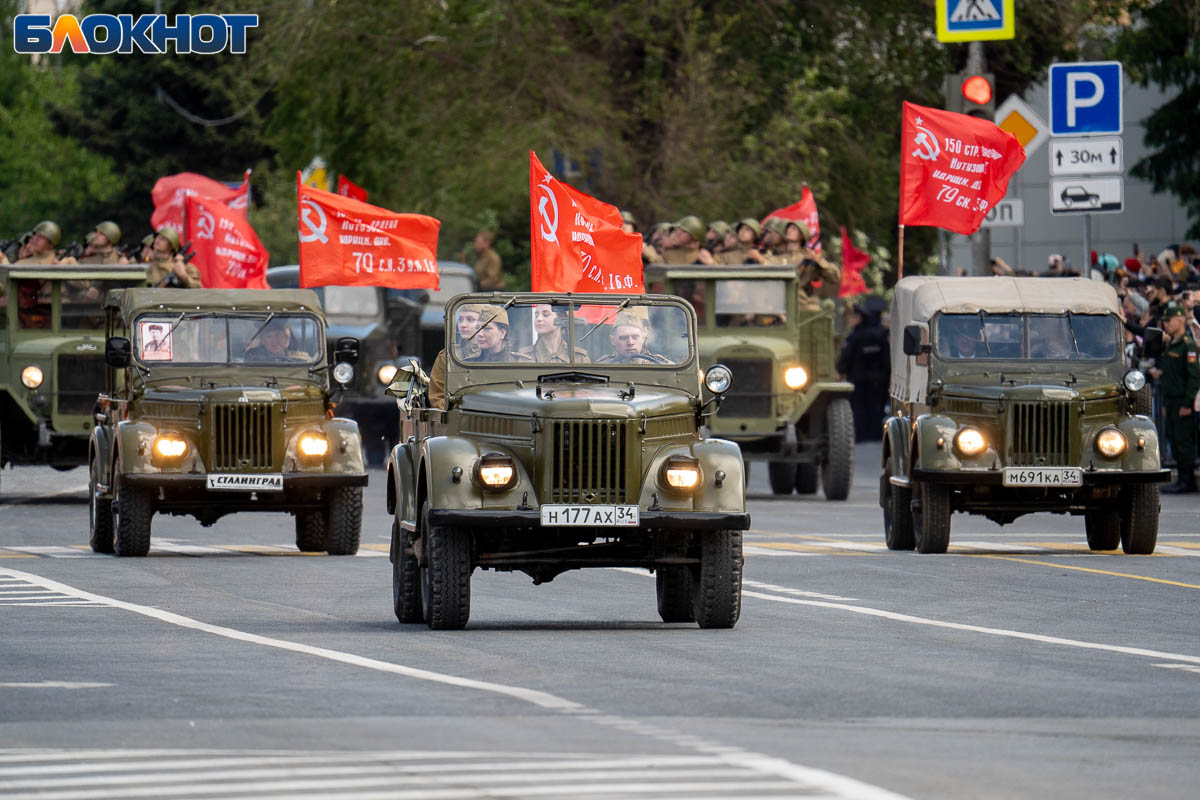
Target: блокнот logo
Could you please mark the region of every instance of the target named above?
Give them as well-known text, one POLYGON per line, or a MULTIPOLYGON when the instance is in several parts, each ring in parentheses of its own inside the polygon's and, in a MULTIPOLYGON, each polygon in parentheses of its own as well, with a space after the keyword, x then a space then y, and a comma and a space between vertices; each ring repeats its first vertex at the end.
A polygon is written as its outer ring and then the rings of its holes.
POLYGON ((148 54, 166 54, 168 41, 173 42, 176 54, 218 54, 228 49, 232 54, 246 53, 247 30, 258 26, 258 14, 177 14, 174 25, 168 24, 168 14, 142 14, 135 20, 131 14, 89 14, 81 20, 70 14, 60 15, 52 26, 50 14, 19 14, 14 19, 14 48, 17 53, 26 54, 60 53, 65 43, 76 54, 132 54, 135 50, 148 54))

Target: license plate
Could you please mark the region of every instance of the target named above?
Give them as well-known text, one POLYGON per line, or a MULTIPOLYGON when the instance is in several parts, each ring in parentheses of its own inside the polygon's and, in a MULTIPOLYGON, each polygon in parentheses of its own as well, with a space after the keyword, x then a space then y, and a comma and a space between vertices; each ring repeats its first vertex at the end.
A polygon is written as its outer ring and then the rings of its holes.
POLYGON ((283 479, 282 474, 208 474, 206 486, 208 490, 270 492, 283 490, 283 479))
POLYGON ((541 517, 541 525, 546 526, 581 526, 630 527, 639 525, 639 508, 635 505, 544 505, 540 507, 541 517))
POLYGON ((1078 487, 1082 485, 1082 468, 1004 468, 1001 484, 1008 487, 1078 487))

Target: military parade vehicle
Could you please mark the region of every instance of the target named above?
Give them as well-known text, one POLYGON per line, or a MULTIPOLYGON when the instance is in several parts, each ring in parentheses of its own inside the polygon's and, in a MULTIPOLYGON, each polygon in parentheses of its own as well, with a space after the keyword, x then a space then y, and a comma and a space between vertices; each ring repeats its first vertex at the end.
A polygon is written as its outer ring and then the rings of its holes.
POLYGON ((795 266, 740 265, 736 266, 648 266, 644 276, 649 289, 671 293, 687 299, 695 308, 699 326, 699 346, 702 363, 722 362, 734 372, 736 386, 724 397, 718 414, 708 422, 713 434, 739 443, 746 461, 767 461, 770 487, 775 494, 815 493, 819 483, 827 500, 846 500, 853 478, 854 425, 850 399, 854 386, 838 378, 833 311, 800 309, 795 266))
POLYGON ((694 312, 682 299, 664 296, 565 295, 496 293, 458 296, 447 305, 445 354, 428 377, 415 364, 403 369, 392 389, 401 407, 402 436, 387 465, 387 511, 394 516, 391 550, 394 610, 400 622, 424 622, 436 629, 462 628, 469 619, 471 574, 475 568, 525 572, 541 584, 568 570, 601 567, 641 567, 655 571, 659 615, 666 622, 694 621, 704 628, 732 628, 741 610, 742 531, 748 528, 741 453, 734 442, 700 436, 701 428, 734 377, 725 365, 709 365, 702 385, 694 312))
MULTIPOLYGON (((887 547, 933 553, 947 551, 953 511, 982 515, 1002 525, 1033 511, 1082 515, 1090 549, 1152 554, 1156 545, 1159 509, 1159 484, 1171 475, 1161 467, 1155 425, 1135 408, 1146 377, 1126 366, 1118 301, 1112 286, 1087 279, 906 277, 896 285, 892 308, 891 417, 886 421, 880 494, 887 547)), ((1162 348, 1162 331, 1148 328, 1144 348, 1149 355, 1162 348)))
POLYGON ((146 284, 145 266, 76 265, 0 265, 0 305, 3 311, 3 326, 0 330, 0 465, 42 464, 65 470, 86 464, 96 398, 104 384, 102 297, 109 289, 146 284))
MULTIPOLYGON (((319 297, 327 322, 326 334, 330 348, 342 337, 353 337, 360 341, 360 353, 354 380, 345 389, 337 410, 338 414, 357 421, 363 439, 368 463, 381 464, 396 442, 399 421, 394 399, 385 394, 386 387, 392 382, 398 366, 418 354, 421 343, 420 324, 424 291, 408 292, 373 286, 326 286, 313 289, 319 297)), ((270 287, 279 289, 299 288, 299 268, 296 264, 269 268, 266 276, 270 287)))
POLYGON ((359 546, 363 488, 367 483, 359 432, 355 421, 333 416, 339 394, 353 382, 358 342, 347 336, 329 353, 320 303, 312 290, 136 289, 112 290, 105 299, 104 385, 98 400, 88 453, 90 540, 93 551, 143 557, 150 549, 152 518, 155 512, 194 516, 205 526, 228 514, 247 510, 294 513, 297 548, 339 555, 355 554, 359 546))

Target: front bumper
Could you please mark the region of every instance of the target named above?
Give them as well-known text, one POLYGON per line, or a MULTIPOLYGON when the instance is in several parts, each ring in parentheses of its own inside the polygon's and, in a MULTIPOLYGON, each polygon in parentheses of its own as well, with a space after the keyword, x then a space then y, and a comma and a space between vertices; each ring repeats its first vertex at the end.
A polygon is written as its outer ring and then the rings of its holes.
MULTIPOLYGON (((743 512, 641 511, 639 513, 639 526, 603 528, 614 532, 660 530, 683 531, 749 530, 750 526, 750 514, 743 512)), ((432 524, 459 527, 496 529, 505 528, 541 528, 540 510, 444 509, 430 510, 432 524)), ((553 530, 568 530, 556 526, 553 530)))
MULTIPOLYGON (((1083 487, 1002 487, 1014 490, 1034 489, 1041 490, 1068 491, 1092 487, 1109 487, 1117 484, 1132 483, 1150 483, 1165 482, 1171 480, 1171 470, 1163 470, 1138 472, 1117 470, 1091 471, 1083 470, 1083 487)), ((950 485, 1002 486, 1002 470, 964 470, 942 471, 913 468, 912 479, 950 485)))

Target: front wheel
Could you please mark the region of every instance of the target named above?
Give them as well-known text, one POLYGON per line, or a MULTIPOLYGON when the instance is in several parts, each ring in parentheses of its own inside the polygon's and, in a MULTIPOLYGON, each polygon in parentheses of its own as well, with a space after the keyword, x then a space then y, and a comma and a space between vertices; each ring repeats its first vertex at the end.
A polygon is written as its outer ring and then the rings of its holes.
POLYGON ((146 490, 118 482, 116 493, 114 553, 121 557, 144 557, 149 553, 151 536, 151 521, 154 512, 150 493, 146 490))
POLYGON ((335 488, 331 493, 326 511, 327 517, 327 535, 325 548, 329 555, 339 556, 356 554, 359 548, 361 536, 362 502, 362 488, 357 486, 344 486, 335 488))
POLYGON ((319 552, 325 550, 326 544, 326 515, 322 509, 297 511, 295 515, 296 548, 302 552, 319 552))
POLYGON ((819 487, 819 482, 820 474, 818 466, 814 463, 796 463, 796 475, 795 486, 797 494, 810 495, 815 493, 819 487))
POLYGON ((1119 513, 1113 510, 1104 509, 1085 512, 1085 529, 1087 542, 1090 550, 1097 551, 1108 551, 1117 549, 1121 539, 1121 518, 1119 513))
POLYGON ((918 552, 925 554, 945 553, 948 549, 951 521, 950 493, 947 486, 926 481, 918 481, 916 492, 918 496, 912 505, 912 517, 915 545, 918 552))
POLYGON ((827 453, 821 468, 821 476, 822 486, 827 500, 844 500, 848 497, 853 477, 853 463, 855 435, 853 413, 849 400, 845 398, 839 398, 832 401, 826 411, 825 418, 827 441, 827 453))
POLYGON ((884 472, 880 479, 880 501, 883 511, 885 534, 885 542, 889 550, 912 550, 915 545, 911 504, 912 493, 910 488, 892 485, 890 479, 894 474, 894 463, 893 456, 889 455, 884 472))
POLYGON ((98 487, 99 480, 97 463, 94 458, 89 465, 89 524, 90 544, 93 551, 97 553, 111 554, 114 550, 114 532, 111 499, 106 499, 102 497, 98 487))
POLYGON ((742 544, 742 535, 740 531, 715 531, 700 535, 700 564, 692 569, 692 593, 694 617, 700 628, 733 628, 740 615, 740 605, 743 561, 742 544))
POLYGON ((422 562, 420 568, 422 607, 424 620, 431 629, 440 630, 463 629, 468 622, 470 611, 470 587, 472 568, 469 534, 465 531, 442 526, 434 526, 430 520, 430 509, 426 503, 422 513, 422 562))
POLYGON ((393 554, 392 573, 394 612, 400 623, 418 623, 423 621, 421 602, 421 582, 420 569, 417 558, 412 552, 412 543, 409 534, 400 527, 398 521, 394 519, 392 533, 395 549, 393 554))
POLYGON ((692 575, 688 567, 680 565, 669 565, 656 568, 656 588, 658 612, 663 622, 667 623, 690 622, 696 621, 692 606, 692 575))
POLYGON ((795 486, 796 478, 796 465, 792 462, 770 461, 768 465, 768 473, 769 483, 773 493, 777 495, 784 495, 791 494, 795 486))
POLYGON ((1153 553, 1156 546, 1160 505, 1160 492, 1158 484, 1142 483, 1132 485, 1123 491, 1125 501, 1121 520, 1120 535, 1122 550, 1127 554, 1149 555, 1153 553))

